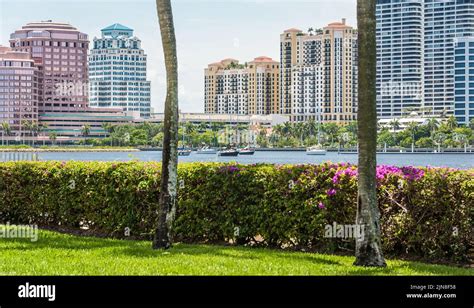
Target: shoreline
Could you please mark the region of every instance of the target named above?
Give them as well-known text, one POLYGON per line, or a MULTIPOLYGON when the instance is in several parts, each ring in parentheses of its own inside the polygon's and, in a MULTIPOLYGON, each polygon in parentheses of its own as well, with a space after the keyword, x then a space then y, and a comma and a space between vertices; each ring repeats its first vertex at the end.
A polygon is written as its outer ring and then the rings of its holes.
POLYGON ((71 152, 140 152, 140 150, 135 148, 112 148, 110 149, 104 148, 51 148, 0 148, 0 152, 6 153, 11 152, 26 152, 30 153, 45 152, 66 152, 64 153, 71 152))
MULTIPOLYGON (((56 147, 44 148, 14 148, 0 147, 0 153, 24 152, 28 153, 47 152, 65 152, 63 153, 72 152, 158 152, 162 151, 162 148, 115 148, 75 147, 62 147, 54 148, 56 147)), ((473 155, 474 151, 470 149, 465 152, 463 148, 458 150, 452 149, 446 149, 439 152, 427 151, 414 151, 416 152, 406 151, 400 152, 400 150, 377 151, 377 155, 420 155, 424 154, 429 155, 447 155, 460 154, 473 155)), ((256 148, 255 152, 306 152, 306 148, 256 148)), ((342 155, 357 155, 358 151, 344 150, 340 150, 332 148, 327 150, 327 152, 336 153, 342 155)), ((196 152, 196 149, 192 150, 196 152)))

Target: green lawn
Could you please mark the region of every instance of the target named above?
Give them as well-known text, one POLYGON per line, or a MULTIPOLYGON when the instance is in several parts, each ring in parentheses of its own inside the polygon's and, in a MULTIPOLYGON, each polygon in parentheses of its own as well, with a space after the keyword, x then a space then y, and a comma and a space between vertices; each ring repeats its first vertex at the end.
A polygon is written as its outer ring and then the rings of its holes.
POLYGON ((240 247, 227 247, 207 245, 192 245, 178 244, 168 251, 152 251, 150 242, 140 241, 126 241, 75 236, 40 230, 38 242, 32 242, 27 239, 0 239, 0 275, 474 275, 474 270, 404 261, 389 260, 387 269, 358 268, 351 265, 354 258, 350 257, 308 253, 292 252, 264 249, 256 249, 240 247))

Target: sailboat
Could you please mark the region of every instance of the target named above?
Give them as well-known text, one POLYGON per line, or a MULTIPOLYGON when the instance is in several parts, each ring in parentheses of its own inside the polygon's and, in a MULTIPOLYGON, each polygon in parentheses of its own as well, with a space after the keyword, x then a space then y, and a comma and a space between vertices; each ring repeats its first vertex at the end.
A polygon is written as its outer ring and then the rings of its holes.
POLYGON ((178 156, 190 156, 192 152, 192 150, 190 149, 186 149, 184 145, 185 145, 185 129, 186 127, 184 126, 183 136, 182 140, 183 148, 179 149, 178 150, 178 156))
POLYGON ((323 147, 321 144, 321 137, 320 133, 321 123, 321 111, 319 107, 318 124, 318 144, 314 146, 308 147, 306 150, 306 154, 309 155, 325 155, 327 154, 327 150, 323 148, 323 147))

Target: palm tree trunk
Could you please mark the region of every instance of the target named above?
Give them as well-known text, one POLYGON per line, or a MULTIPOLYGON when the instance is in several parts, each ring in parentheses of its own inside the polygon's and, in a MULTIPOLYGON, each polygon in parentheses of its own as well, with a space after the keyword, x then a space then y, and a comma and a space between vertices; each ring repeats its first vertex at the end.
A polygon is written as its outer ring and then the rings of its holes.
POLYGON ((376 0, 357 0, 358 32, 359 71, 358 80, 358 132, 359 146, 358 169, 358 200, 356 224, 363 227, 362 236, 356 240, 356 259, 353 265, 362 266, 386 266, 382 252, 379 219, 380 215, 377 202, 376 181, 376 161, 377 127, 376 100, 376 20, 375 16, 376 6, 376 0))
POLYGON ((178 153, 177 154, 179 117, 178 110, 178 81, 176 41, 173 20, 172 9, 170 0, 156 0, 157 9, 164 53, 167 78, 167 94, 165 104, 164 133, 162 159, 162 169, 158 217, 158 223, 153 244, 153 249, 169 248, 172 243, 172 225, 176 211, 177 195, 177 175, 178 153))

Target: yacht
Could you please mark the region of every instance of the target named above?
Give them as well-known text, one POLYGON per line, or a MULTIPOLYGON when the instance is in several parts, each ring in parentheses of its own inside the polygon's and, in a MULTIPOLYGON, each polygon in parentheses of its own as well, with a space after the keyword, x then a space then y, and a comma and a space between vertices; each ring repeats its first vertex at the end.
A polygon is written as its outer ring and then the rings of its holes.
POLYGON ((179 149, 178 152, 178 156, 190 156, 190 155, 192 151, 193 150, 187 149, 179 149))
POLYGON ((218 153, 219 157, 220 156, 235 157, 239 155, 239 151, 235 149, 225 149, 227 150, 223 150, 218 153))
POLYGON ((244 148, 239 150, 239 155, 254 155, 255 151, 255 149, 254 148, 246 147, 244 148))
POLYGON ((308 155, 326 155, 327 151, 320 146, 320 145, 316 146, 315 146, 307 148, 306 153, 308 155))

